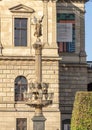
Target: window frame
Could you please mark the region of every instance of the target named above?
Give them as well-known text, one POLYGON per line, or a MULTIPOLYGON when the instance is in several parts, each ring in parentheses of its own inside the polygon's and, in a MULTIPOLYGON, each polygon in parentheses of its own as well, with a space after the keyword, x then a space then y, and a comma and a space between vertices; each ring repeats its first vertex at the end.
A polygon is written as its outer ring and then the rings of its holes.
MULTIPOLYGON (((24 86, 26 87, 24 88, 26 92, 28 90, 28 82, 25 76, 20 75, 15 78, 15 80, 14 80, 14 100, 15 102, 24 102, 23 93, 24 91, 22 90, 24 86), (23 84, 23 81, 22 84, 18 84, 19 81, 17 83, 16 80, 19 80, 18 78, 21 78, 21 77, 25 79, 26 82, 25 84, 23 84), (17 92, 17 88, 19 92, 17 92), (23 85, 25 85, 23 86, 23 85), (21 87, 22 86, 22 87, 21 87), (22 92, 23 91, 23 92, 22 92), (17 96, 18 95, 18 96, 17 96)), ((21 79, 20 80, 21 81, 21 79)))
MULTIPOLYGON (((59 22, 58 22, 58 15, 60 15, 61 14, 62 15, 63 14, 64 15, 65 14, 66 16, 65 17, 70 14, 70 15, 74 15, 74 20, 70 20, 70 19, 68 20, 68 19, 65 20, 64 21, 68 22, 67 21, 74 21, 74 23, 73 22, 71 22, 72 23, 72 40, 75 40, 71 42, 63 42, 62 40, 61 42, 58 42, 58 39, 57 39, 57 43, 58 43, 58 51, 59 51, 59 53, 75 53, 76 52, 76 29, 75 28, 76 26, 75 24, 76 24, 76 16, 74 12, 61 12, 61 11, 60 12, 57 12, 57 25, 59 22), (69 49, 69 48, 71 45, 74 46, 74 50, 72 50, 72 47, 69 49), (60 51, 60 47, 62 43, 62 51, 60 51), (74 36, 74 39, 73 39, 73 36, 74 36), (73 34, 75 34, 73 35, 73 34), (74 31, 74 32, 73 32, 74 31), (66 47, 65 47, 66 46, 66 47)), ((63 23, 63 19, 62 19, 62 23, 63 23)), ((58 33, 58 30, 57 30, 57 33, 58 33)), ((70 23, 70 22, 69 23, 70 23)))
POLYGON ((27 130, 27 126, 28 128, 27 123, 27 118, 23 118, 19 117, 21 118, 16 118, 16 130, 18 130, 18 120, 26 120, 26 130, 27 130))
POLYGON ((92 82, 91 82, 87 84, 87 90, 88 92, 92 92, 92 82))
POLYGON ((27 42, 28 18, 14 18, 14 46, 23 46, 23 47, 26 47, 28 42, 27 42), (23 42, 23 37, 25 42, 23 42), (25 24, 25 26, 22 25, 25 24), (25 35, 25 36, 22 35, 25 35), (24 34, 23 34, 24 33, 24 34), (26 36, 26 37, 25 37, 26 36))
POLYGON ((27 48, 28 47, 29 49, 31 41, 30 38, 31 40, 30 36, 31 38, 31 21, 30 23, 31 19, 31 15, 26 13, 24 15, 20 13, 16 15, 15 13, 12 17, 12 23, 13 21, 12 27, 13 32, 12 30, 13 33, 12 34, 12 39, 13 47, 16 48, 27 48), (15 31, 14 26, 14 22, 15 18, 26 18, 27 20, 27 46, 15 46, 14 39, 15 37, 14 33, 15 31))
POLYGON ((70 130, 71 120, 69 119, 64 119, 62 122, 62 130, 66 130, 63 128, 65 128, 65 124, 67 126, 68 124, 69 128, 70 129, 66 129, 69 130, 70 130))

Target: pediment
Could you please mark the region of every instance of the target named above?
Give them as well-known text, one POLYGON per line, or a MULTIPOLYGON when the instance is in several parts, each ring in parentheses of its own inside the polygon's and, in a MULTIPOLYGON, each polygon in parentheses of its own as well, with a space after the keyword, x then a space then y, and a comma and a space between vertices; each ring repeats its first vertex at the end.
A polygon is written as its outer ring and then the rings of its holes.
POLYGON ((11 8, 9 8, 10 11, 16 13, 33 13, 35 11, 33 9, 29 7, 22 4, 20 4, 11 8))

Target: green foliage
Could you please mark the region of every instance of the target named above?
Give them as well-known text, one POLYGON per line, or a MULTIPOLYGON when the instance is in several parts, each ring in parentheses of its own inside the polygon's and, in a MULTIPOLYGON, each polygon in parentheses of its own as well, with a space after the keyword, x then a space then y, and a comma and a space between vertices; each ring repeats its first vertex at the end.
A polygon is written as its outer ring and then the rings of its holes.
POLYGON ((71 122, 71 130, 92 130, 92 92, 77 92, 75 98, 75 100, 73 110, 71 122))

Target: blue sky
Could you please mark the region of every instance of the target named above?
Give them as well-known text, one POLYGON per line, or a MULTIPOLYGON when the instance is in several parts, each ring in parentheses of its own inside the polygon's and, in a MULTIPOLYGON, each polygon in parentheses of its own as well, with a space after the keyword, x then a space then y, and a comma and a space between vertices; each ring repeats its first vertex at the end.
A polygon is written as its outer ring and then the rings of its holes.
POLYGON ((92 0, 91 0, 85 4, 86 13, 85 14, 85 45, 86 43, 85 48, 86 46, 87 59, 88 61, 92 61, 92 0))

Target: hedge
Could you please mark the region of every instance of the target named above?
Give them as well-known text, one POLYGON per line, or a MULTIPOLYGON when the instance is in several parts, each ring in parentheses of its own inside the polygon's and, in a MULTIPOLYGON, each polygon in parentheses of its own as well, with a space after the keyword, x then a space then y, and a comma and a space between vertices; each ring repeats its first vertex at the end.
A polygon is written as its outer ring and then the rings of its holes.
POLYGON ((73 110, 72 114, 71 125, 71 130, 92 130, 92 92, 77 92, 75 98, 73 110))

